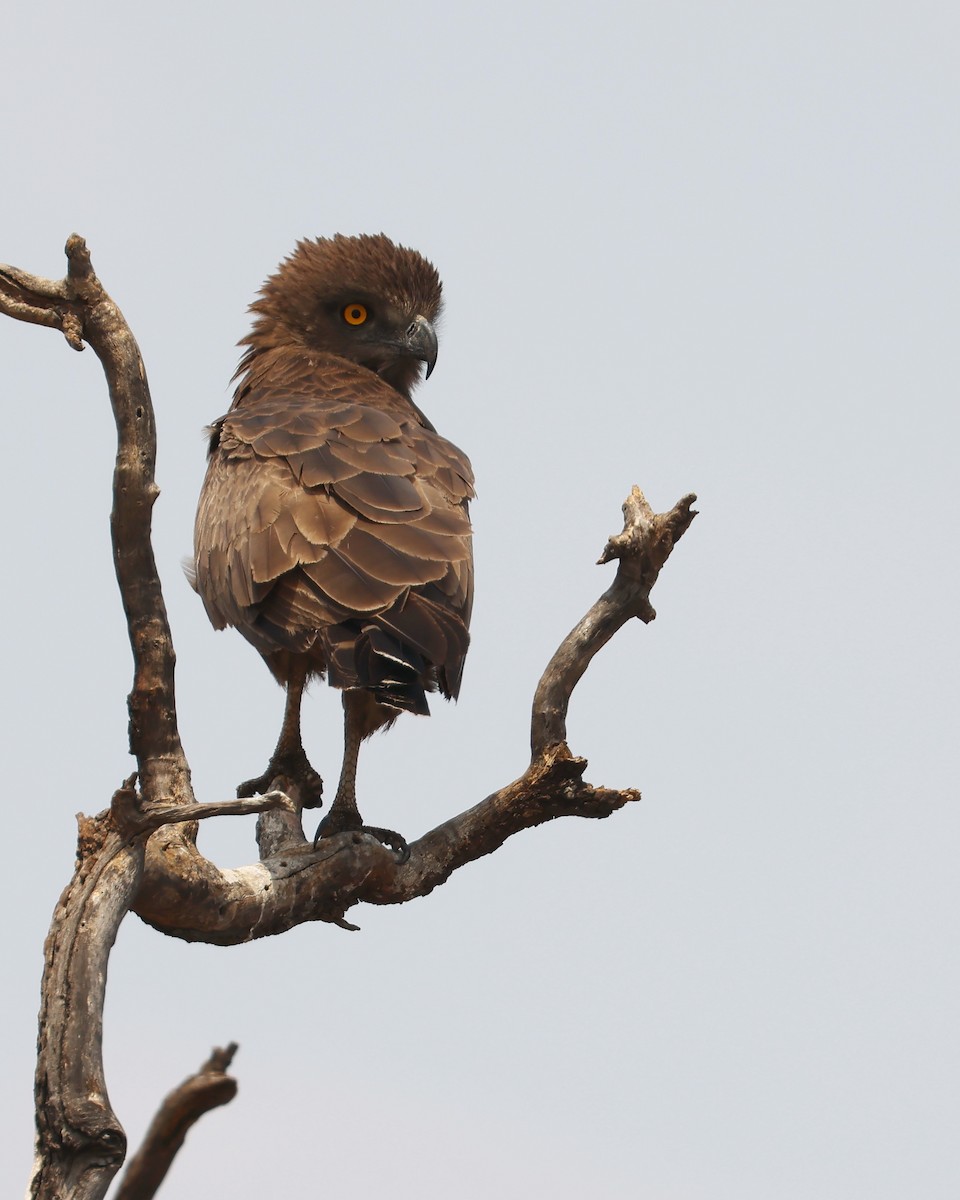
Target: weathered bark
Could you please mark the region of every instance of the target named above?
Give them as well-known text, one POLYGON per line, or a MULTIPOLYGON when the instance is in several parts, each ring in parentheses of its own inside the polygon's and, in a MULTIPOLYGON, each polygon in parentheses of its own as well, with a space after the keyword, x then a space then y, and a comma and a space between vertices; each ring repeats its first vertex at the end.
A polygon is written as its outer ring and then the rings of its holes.
POLYGON ((685 496, 667 514, 655 514, 638 486, 634 486, 623 505, 624 527, 621 533, 610 537, 598 561, 599 566, 618 558, 619 565, 615 580, 564 640, 546 668, 534 695, 531 723, 531 748, 534 761, 552 746, 566 743, 566 714, 572 692, 594 656, 629 619, 636 617, 647 624, 656 618, 656 613, 649 601, 650 592, 675 544, 690 525, 697 512, 691 508, 697 497, 692 493, 685 496))
MULTIPOLYGON (((616 579, 560 646, 541 679, 533 704, 530 765, 519 778, 415 841, 405 862, 369 835, 351 832, 323 840, 316 849, 304 838, 296 789, 279 778, 268 796, 222 804, 196 804, 178 731, 174 689, 175 658, 151 545, 151 511, 158 492, 154 478, 156 443, 154 417, 145 372, 132 332, 94 274, 84 240, 73 235, 67 243, 68 274, 63 281, 47 281, 10 267, 0 267, 0 310, 13 318, 60 329, 75 350, 89 341, 103 364, 119 435, 111 525, 116 569, 134 658, 134 684, 129 698, 130 743, 139 771, 118 790, 109 811, 81 820, 76 873, 60 900, 46 945, 36 1086, 37 1156, 30 1196, 102 1198, 125 1153, 125 1135, 107 1100, 101 1053, 102 1012, 108 957, 120 922, 130 908, 165 934, 227 945, 282 932, 305 921, 328 921, 351 929, 343 915, 357 903, 395 904, 430 893, 460 867, 494 851, 515 833, 561 816, 604 817, 640 797, 638 791, 596 788, 582 780, 587 761, 573 756, 566 744, 565 718, 571 694, 595 653, 631 618, 654 619, 649 593, 667 557, 694 517, 691 494, 665 514, 654 514, 637 487, 624 504, 625 530, 608 541, 600 561, 620 560, 616 579), (202 856, 195 845, 196 822, 209 816, 258 811, 259 863, 223 871, 202 856)), ((137 1169, 146 1179, 160 1167, 156 1140, 145 1147, 137 1169)))
POLYGON ((155 481, 156 435, 154 415, 146 373, 137 343, 122 314, 96 277, 84 239, 73 234, 65 246, 69 272, 63 281, 50 281, 7 266, 0 266, 0 311, 23 321, 60 328, 72 348, 81 351, 88 342, 103 365, 118 434, 118 446, 114 472, 111 523, 115 567, 134 659, 134 680, 128 703, 130 718, 130 751, 137 758, 139 785, 144 801, 188 802, 193 800, 189 770, 179 737, 174 692, 175 656, 152 547, 151 534, 152 509, 159 492, 155 481))
POLYGON ((0 310, 17 319, 61 329, 72 348, 82 351, 85 340, 91 345, 104 367, 118 435, 111 520, 115 566, 134 658, 134 680, 128 703, 130 747, 139 771, 120 789, 110 810, 93 819, 81 819, 75 876, 60 898, 45 947, 36 1082, 37 1145, 29 1195, 36 1197, 102 1198, 125 1155, 125 1136, 108 1100, 102 1061, 102 1014, 108 959, 118 928, 140 886, 147 836, 167 819, 170 806, 193 803, 189 769, 179 740, 174 693, 174 653, 152 549, 151 513, 158 491, 155 481, 156 432, 147 379, 137 344, 122 315, 97 279, 84 240, 74 235, 66 242, 67 276, 61 281, 46 280, 9 267, 0 267, 0 310))
POLYGON ((28 1196, 76 1200, 100 1200, 123 1159, 127 1145, 123 1129, 109 1104, 102 1062, 102 1016, 109 954, 140 879, 144 859, 142 841, 127 845, 107 813, 95 818, 81 818, 76 873, 58 902, 46 942, 35 1085, 37 1136, 34 1170, 28 1196))

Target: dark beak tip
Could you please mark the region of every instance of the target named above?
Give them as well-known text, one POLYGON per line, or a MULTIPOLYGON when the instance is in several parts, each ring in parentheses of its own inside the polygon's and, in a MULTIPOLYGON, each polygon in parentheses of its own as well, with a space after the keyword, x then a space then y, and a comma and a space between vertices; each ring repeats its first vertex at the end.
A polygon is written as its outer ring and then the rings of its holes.
POLYGON ((410 351, 426 365, 425 379, 429 379, 436 365, 438 346, 436 332, 431 322, 422 315, 418 315, 407 333, 407 342, 410 351))

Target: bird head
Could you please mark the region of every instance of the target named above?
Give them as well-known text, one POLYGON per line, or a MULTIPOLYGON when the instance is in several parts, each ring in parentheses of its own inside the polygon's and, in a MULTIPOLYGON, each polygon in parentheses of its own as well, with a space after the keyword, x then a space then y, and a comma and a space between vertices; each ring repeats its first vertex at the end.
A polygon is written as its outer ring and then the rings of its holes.
POLYGON ((263 351, 285 346, 334 354, 374 371, 407 397, 420 378, 420 363, 426 364, 426 377, 433 371, 437 355, 435 324, 441 308, 441 283, 435 267, 415 251, 398 245, 382 234, 303 240, 264 285, 250 309, 256 315, 252 331, 239 343, 248 347, 237 374, 244 372, 263 351))

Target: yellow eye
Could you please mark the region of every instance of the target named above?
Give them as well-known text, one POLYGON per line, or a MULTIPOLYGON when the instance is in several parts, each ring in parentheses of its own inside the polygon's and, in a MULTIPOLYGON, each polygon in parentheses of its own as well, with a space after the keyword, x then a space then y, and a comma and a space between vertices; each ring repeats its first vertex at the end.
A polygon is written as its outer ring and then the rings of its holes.
POLYGON ((350 303, 343 308, 342 313, 343 318, 349 325, 358 326, 362 324, 367 320, 368 314, 366 307, 362 304, 358 303, 350 303))

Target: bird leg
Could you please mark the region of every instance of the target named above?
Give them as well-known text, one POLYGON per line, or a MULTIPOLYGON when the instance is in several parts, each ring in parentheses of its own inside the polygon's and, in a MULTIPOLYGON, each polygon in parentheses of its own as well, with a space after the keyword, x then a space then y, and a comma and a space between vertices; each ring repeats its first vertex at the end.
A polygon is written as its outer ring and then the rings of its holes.
POLYGON ((278 742, 265 772, 259 777, 241 783, 237 789, 237 796, 242 798, 267 792, 278 778, 282 777, 298 787, 302 806, 308 808, 322 807, 323 781, 308 760, 302 744, 300 725, 301 702, 307 675, 306 662, 293 659, 287 680, 284 717, 278 742))
POLYGON ((405 838, 392 830, 364 825, 356 803, 356 777, 359 748, 362 741, 376 730, 396 719, 397 712, 377 704, 367 691, 360 689, 343 691, 344 722, 344 758, 337 793, 329 812, 320 824, 315 835, 314 846, 321 838, 347 831, 362 831, 372 835, 395 851, 400 862, 405 862, 410 855, 405 838))

